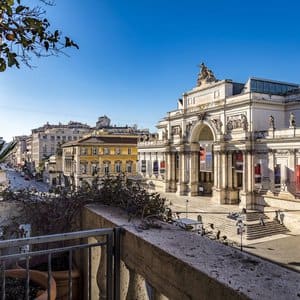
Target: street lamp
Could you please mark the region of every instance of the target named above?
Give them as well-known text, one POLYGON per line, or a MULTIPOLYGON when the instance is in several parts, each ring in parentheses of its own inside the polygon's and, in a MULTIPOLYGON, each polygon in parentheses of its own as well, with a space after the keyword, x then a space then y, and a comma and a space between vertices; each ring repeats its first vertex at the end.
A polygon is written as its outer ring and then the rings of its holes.
POLYGON ((241 237, 240 246, 240 250, 243 251, 242 241, 243 233, 244 231, 245 233, 245 225, 243 221, 244 217, 243 216, 239 216, 236 224, 237 228, 238 235, 239 233, 241 237))
POLYGON ((188 218, 188 204, 189 200, 187 198, 186 200, 186 218, 188 218))

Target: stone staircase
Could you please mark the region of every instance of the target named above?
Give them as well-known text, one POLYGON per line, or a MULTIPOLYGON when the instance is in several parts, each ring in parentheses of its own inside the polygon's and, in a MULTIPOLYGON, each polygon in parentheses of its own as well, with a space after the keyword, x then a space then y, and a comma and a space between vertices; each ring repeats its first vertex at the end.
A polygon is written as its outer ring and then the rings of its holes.
POLYGON ((211 224, 215 225, 214 226, 215 231, 220 229, 220 237, 225 236, 229 237, 233 235, 236 235, 237 230, 236 225, 236 220, 234 220, 224 217, 224 214, 215 214, 211 213, 213 214, 206 214, 208 215, 203 214, 202 217, 205 228, 209 228, 210 223, 211 224))
POLYGON ((270 218, 264 214, 263 213, 254 211, 255 212, 247 212, 245 221, 246 225, 246 239, 248 240, 252 240, 261 238, 268 237, 289 232, 289 230, 282 224, 275 220, 270 220, 270 218), (262 216, 264 221, 265 225, 260 224, 260 216, 262 216))

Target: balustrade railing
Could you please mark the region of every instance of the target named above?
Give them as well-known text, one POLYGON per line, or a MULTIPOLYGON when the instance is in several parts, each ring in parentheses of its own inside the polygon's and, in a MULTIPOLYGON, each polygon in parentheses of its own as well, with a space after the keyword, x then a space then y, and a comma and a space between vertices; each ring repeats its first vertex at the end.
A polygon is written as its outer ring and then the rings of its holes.
POLYGON ((7 270, 10 268, 16 269, 17 268, 21 269, 20 264, 21 259, 25 264, 23 271, 25 282, 25 299, 29 300, 29 285, 31 277, 31 262, 35 257, 46 256, 46 265, 47 269, 46 274, 48 282, 47 287, 47 299, 55 299, 54 293, 51 287, 54 272, 52 264, 52 260, 55 255, 63 253, 67 253, 68 260, 67 279, 67 291, 65 297, 56 299, 94 299, 93 292, 92 267, 94 268, 92 260, 92 249, 101 248, 101 260, 97 267, 99 272, 104 272, 104 282, 96 282, 100 299, 111 299, 118 300, 120 296, 120 253, 119 228, 104 228, 58 234, 6 240, 0 241, 0 299, 6 300, 6 282, 10 272, 7 270), (75 255, 79 264, 88 264, 79 269, 85 272, 82 284, 80 281, 73 282, 72 275, 72 262, 75 255), (73 287, 74 283, 80 285, 78 289, 81 296, 73 295, 73 287), (47 245, 46 249, 40 250, 40 245, 47 245))

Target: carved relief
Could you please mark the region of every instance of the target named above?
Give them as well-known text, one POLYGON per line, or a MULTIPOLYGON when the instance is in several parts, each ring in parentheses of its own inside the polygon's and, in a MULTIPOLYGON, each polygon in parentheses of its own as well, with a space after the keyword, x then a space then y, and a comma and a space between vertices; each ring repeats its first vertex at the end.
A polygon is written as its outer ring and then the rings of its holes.
POLYGON ((249 130, 248 129, 248 123, 247 118, 245 114, 239 114, 241 115, 236 115, 228 117, 227 118, 227 123, 226 125, 227 131, 231 131, 232 130, 241 128, 242 129, 245 131, 249 130))
POLYGON ((211 120, 215 127, 218 131, 221 131, 223 123, 222 125, 222 123, 220 119, 213 119, 211 120))
POLYGON ((176 126, 172 126, 172 133, 173 137, 175 135, 179 135, 181 138, 182 134, 182 131, 181 126, 177 125, 176 126))
POLYGON ((206 113, 204 111, 203 113, 199 113, 198 118, 199 121, 203 121, 206 117, 206 113))

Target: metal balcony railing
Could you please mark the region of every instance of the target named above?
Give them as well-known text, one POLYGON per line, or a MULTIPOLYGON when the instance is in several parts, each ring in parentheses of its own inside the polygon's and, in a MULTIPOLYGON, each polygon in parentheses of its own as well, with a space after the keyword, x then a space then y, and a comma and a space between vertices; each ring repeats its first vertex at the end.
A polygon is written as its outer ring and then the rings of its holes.
MULTIPOLYGON (((34 237, 6 240, 0 241, 0 285, 2 292, 0 295, 0 299, 7 300, 6 295, 6 277, 7 269, 11 267, 16 268, 16 262, 22 259, 25 264, 24 272, 26 272, 25 280, 26 282, 26 295, 24 299, 29 300, 30 262, 34 257, 43 255, 47 257, 47 276, 48 280, 47 289, 47 294, 48 300, 53 299, 51 293, 50 284, 52 280, 52 261, 53 255, 64 253, 68 253, 68 286, 67 299, 73 300, 72 287, 73 284, 71 275, 72 269, 72 262, 74 257, 74 253, 79 253, 79 259, 81 263, 84 262, 86 272, 84 277, 88 279, 84 287, 86 289, 85 293, 86 297, 81 297, 92 300, 92 280, 91 276, 92 260, 92 248, 101 247, 101 251, 105 250, 106 262, 106 288, 101 292, 101 296, 106 296, 106 299, 116 300, 120 299, 120 242, 119 238, 120 228, 106 228, 104 229, 97 229, 34 237), (45 250, 38 249, 42 244, 47 245, 45 250), (89 238, 94 238, 96 241, 91 243, 89 238), (60 243, 67 244, 67 246, 60 246, 60 243)), ((80 291, 83 290, 81 285, 80 291)))

